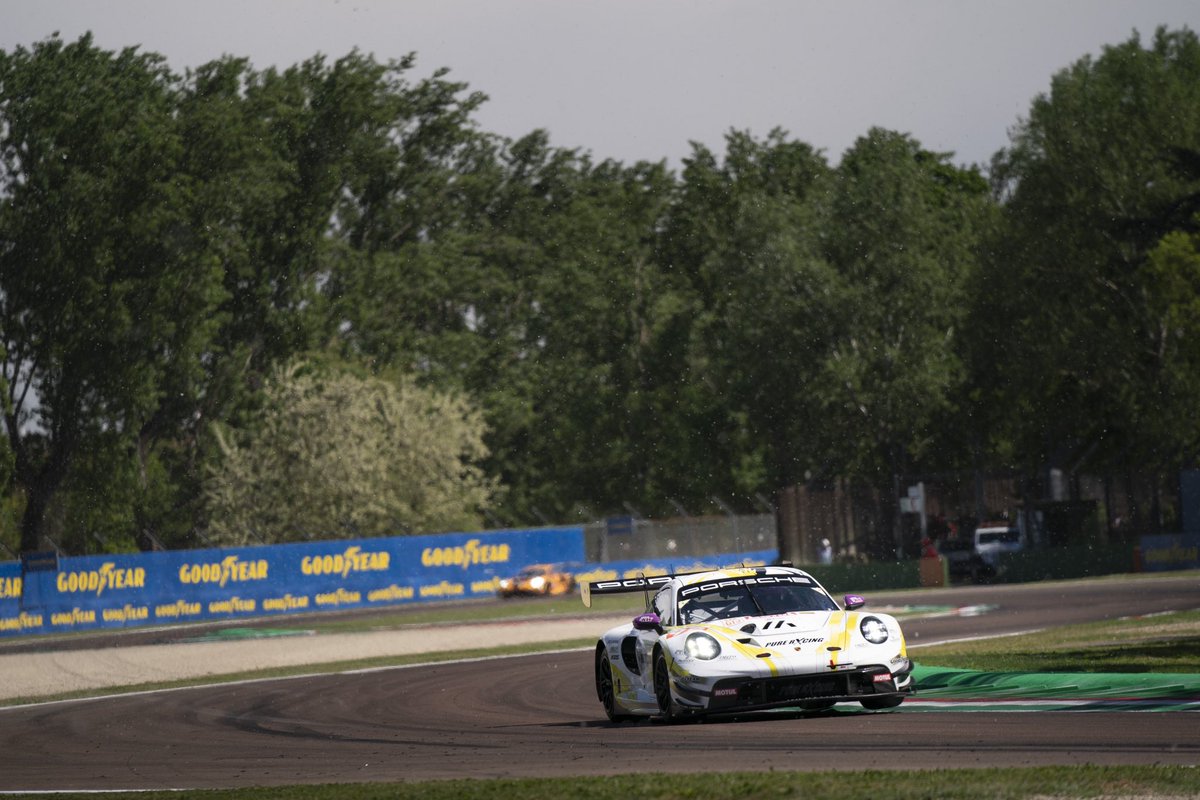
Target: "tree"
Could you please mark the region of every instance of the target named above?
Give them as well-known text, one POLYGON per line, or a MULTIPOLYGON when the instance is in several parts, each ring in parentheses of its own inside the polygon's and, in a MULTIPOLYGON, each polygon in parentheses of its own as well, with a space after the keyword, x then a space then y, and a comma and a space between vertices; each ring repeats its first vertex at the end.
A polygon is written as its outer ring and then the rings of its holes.
POLYGON ((1191 430, 1192 410, 1160 403, 1164 384, 1177 380, 1167 374, 1179 366, 1166 361, 1160 269, 1145 267, 1149 253, 1173 231, 1192 226, 1200 183, 1194 155, 1200 148, 1200 40, 1188 29, 1172 32, 1160 28, 1146 47, 1136 33, 1125 43, 1105 48, 1097 59, 1086 57, 1054 76, 1049 93, 1036 98, 1025 121, 1013 131, 1011 145, 993 159, 993 181, 1004 206, 1004 227, 980 280, 977 316, 1006 320, 1006 335, 982 350, 993 365, 992 375, 980 374, 981 390, 998 400, 1025 464, 1061 466, 1069 471, 1088 463, 1107 470, 1138 462, 1169 470, 1182 453, 1173 432, 1191 430))
MULTIPOLYGON (((211 443, 204 433, 212 421, 244 421, 257 413, 258 387, 273 365, 326 340, 329 304, 320 289, 332 287, 342 242, 362 234, 361 220, 381 184, 436 209, 436 196, 420 194, 448 174, 431 178, 427 162, 438 160, 442 136, 463 126, 479 98, 455 99, 460 87, 435 77, 412 86, 405 79, 414 57, 382 64, 355 52, 330 64, 320 55, 288 70, 257 72, 243 59, 221 58, 181 77, 171 74, 160 57, 130 49, 117 54, 100 51, 86 36, 70 46, 54 38, 0 58, 0 145, 4 162, 0 197, 0 323, 3 334, 7 432, 14 458, 14 481, 23 500, 22 548, 36 548, 49 510, 56 526, 72 532, 66 545, 72 551, 95 549, 96 533, 127 529, 110 547, 184 542, 200 519, 199 484, 211 443)), ((429 225, 411 219, 414 239, 424 236, 429 225)))
POLYGON ((1156 340, 1154 369, 1147 371, 1156 384, 1144 388, 1148 403, 1144 417, 1147 436, 1165 450, 1156 454, 1160 463, 1194 466, 1200 462, 1200 421, 1194 412, 1196 398, 1200 396, 1200 234, 1176 231, 1166 235, 1158 245, 1147 254, 1139 279, 1147 288, 1147 308, 1156 324, 1149 332, 1156 340))
POLYGON ((105 443, 127 459, 137 458, 139 438, 169 388, 195 373, 212 331, 211 315, 220 297, 220 272, 195 244, 182 199, 188 187, 178 170, 182 143, 173 113, 175 80, 158 57, 129 48, 117 54, 97 49, 88 35, 69 45, 56 38, 0 55, 0 333, 4 350, 5 426, 15 465, 14 479, 25 498, 20 547, 25 551, 39 548, 46 510, 69 477, 75 456, 105 443))
POLYGON ((714 493, 727 496, 744 506, 754 505, 753 496, 796 482, 819 461, 810 433, 818 410, 811 390, 830 337, 831 288, 838 280, 821 252, 830 170, 822 155, 805 143, 788 139, 784 130, 774 130, 761 142, 745 132, 730 131, 723 163, 703 146, 694 145, 669 215, 661 257, 664 270, 686 282, 694 301, 685 366, 692 404, 678 409, 697 422, 687 450, 698 470, 678 461, 677 471, 697 481, 708 478, 690 493, 705 500, 714 493))
POLYGON ((879 487, 923 464, 938 463, 930 457, 951 416, 964 379, 958 344, 965 316, 967 283, 973 273, 980 229, 987 206, 987 184, 976 170, 953 167, 947 154, 930 153, 907 135, 874 128, 845 154, 837 170, 828 235, 828 254, 842 277, 835 315, 838 327, 824 362, 825 378, 819 382, 827 422, 815 435, 825 437, 825 449, 845 474, 868 478, 879 487))
POLYGON ((223 460, 212 468, 204 489, 211 521, 208 538, 222 545, 238 545, 323 538, 365 537, 479 528, 481 512, 490 507, 496 487, 477 465, 486 455, 482 416, 462 397, 420 388, 410 377, 391 380, 360 375, 343 369, 316 369, 299 361, 275 371, 265 389, 265 409, 252 429, 219 431, 223 460))

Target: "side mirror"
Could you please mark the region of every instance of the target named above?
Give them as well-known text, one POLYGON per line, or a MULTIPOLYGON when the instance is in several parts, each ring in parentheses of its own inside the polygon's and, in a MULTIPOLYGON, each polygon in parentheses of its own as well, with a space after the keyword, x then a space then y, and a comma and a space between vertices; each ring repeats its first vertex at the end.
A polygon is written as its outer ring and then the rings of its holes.
POLYGON ((844 605, 846 610, 854 610, 863 607, 866 603, 865 598, 859 595, 853 594, 848 594, 844 596, 844 605))
POLYGON ((633 626, 635 630, 662 632, 661 618, 655 613, 651 612, 647 612, 638 616, 633 619, 633 626))

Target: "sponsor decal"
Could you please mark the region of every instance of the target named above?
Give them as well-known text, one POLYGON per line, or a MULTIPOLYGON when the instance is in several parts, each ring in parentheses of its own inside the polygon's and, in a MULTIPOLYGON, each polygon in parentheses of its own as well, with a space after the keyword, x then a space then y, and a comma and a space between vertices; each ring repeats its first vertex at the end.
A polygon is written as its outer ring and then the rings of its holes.
POLYGON ((768 646, 774 647, 799 646, 810 644, 818 644, 825 641, 825 637, 800 637, 796 638, 769 642, 768 646))
POLYGON ((726 696, 736 696, 738 692, 737 688, 720 688, 714 690, 712 694, 717 697, 726 696))
POLYGON ((266 560, 243 561, 236 555, 230 555, 217 562, 182 564, 177 577, 182 584, 216 584, 222 588, 231 582, 236 583, 267 580, 269 567, 266 560))
POLYGON ((668 575, 645 578, 633 578, 593 582, 591 586, 592 592, 610 592, 651 587, 664 585, 671 579, 668 575))
POLYGON ((146 572, 142 567, 118 569, 114 562, 106 562, 97 570, 69 572, 58 572, 56 583, 59 593, 94 593, 97 597, 110 589, 116 590, 140 588, 145 588, 146 572))
POLYGON ((249 599, 237 597, 232 597, 224 600, 216 600, 209 603, 207 607, 208 613, 213 614, 223 614, 252 613, 257 610, 257 601, 254 599, 249 599))
POLYGON ((357 604, 361 602, 361 593, 356 591, 349 591, 340 587, 334 591, 326 593, 317 594, 315 598, 315 602, 318 607, 357 604))
POLYGON ((200 615, 202 611, 201 603, 197 602, 191 602, 184 600, 179 600, 171 604, 165 604, 156 606, 154 610, 154 617, 158 619, 173 619, 200 615))
POLYGON ((798 585, 811 586, 813 582, 807 577, 792 575, 776 575, 774 576, 759 576, 731 579, 690 585, 680 590, 679 597, 683 598, 698 593, 713 591, 724 588, 743 586, 790 584, 798 585))
POLYGON ((22 595, 22 577, 10 577, 8 578, 0 578, 0 599, 19 599, 22 595))
POLYGON ((1193 568, 1200 563, 1200 537, 1196 536, 1173 535, 1167 536, 1143 537, 1142 559, 1148 570, 1193 568))
POLYGON ((101 617, 104 622, 121 623, 146 621, 149 617, 149 608, 145 606, 132 606, 127 604, 121 608, 111 608, 102 610, 101 617))
POLYGON ((421 586, 419 590, 419 596, 423 598, 428 597, 447 597, 462 596, 464 593, 464 586, 460 583, 452 583, 444 580, 439 583, 433 585, 421 586))
POLYGON ((43 617, 39 614, 31 614, 23 612, 17 616, 9 618, 0 618, 0 631, 18 631, 29 630, 43 627, 43 617))
POLYGON ((424 567, 459 566, 465 570, 474 565, 496 563, 508 563, 511 552, 510 545, 506 543, 485 545, 478 539, 470 539, 465 545, 456 547, 426 548, 422 551, 421 562, 424 567))
POLYGON ((385 588, 379 589, 368 592, 367 598, 369 602, 391 602, 414 599, 415 591, 413 587, 409 586, 398 586, 393 584, 385 588))
POLYGON ((471 593, 475 594, 494 593, 510 582, 496 577, 489 580, 479 581, 475 581, 471 583, 471 593))
POLYGON ((762 624, 762 630, 781 629, 785 627, 794 628, 797 626, 789 620, 778 620, 776 621, 769 621, 762 624))
POLYGON ((262 601, 262 607, 264 611, 283 612, 307 609, 309 606, 309 596, 294 596, 289 593, 281 597, 267 598, 262 601))
POLYGON ((301 573, 307 576, 332 575, 346 579, 351 572, 388 571, 390 564, 390 551, 363 551, 360 546, 353 546, 346 549, 343 553, 304 557, 301 562, 301 573))
POLYGON ((889 673, 880 673, 872 676, 873 683, 879 683, 890 682, 892 679, 892 675, 889 673))
POLYGON ((73 626, 79 624, 94 624, 96 620, 96 612, 93 610, 85 610, 77 607, 68 611, 56 612, 51 615, 51 626, 73 626))
POLYGON ((576 578, 579 583, 593 583, 604 581, 610 581, 618 578, 618 574, 615 570, 605 569, 601 568, 587 572, 583 572, 576 574, 576 578))

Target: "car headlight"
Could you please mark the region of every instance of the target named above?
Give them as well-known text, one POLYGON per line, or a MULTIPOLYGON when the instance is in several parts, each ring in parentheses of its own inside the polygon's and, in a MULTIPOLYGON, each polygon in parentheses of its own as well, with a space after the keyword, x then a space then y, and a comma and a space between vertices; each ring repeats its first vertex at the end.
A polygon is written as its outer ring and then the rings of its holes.
POLYGON ((546 581, 544 577, 540 576, 537 576, 532 578, 530 582, 530 586, 534 589, 541 589, 545 585, 546 581))
POLYGON ((864 617, 860 623, 860 631, 865 640, 873 644, 881 644, 887 641, 889 634, 886 626, 880 619, 873 617, 864 617))
POLYGON ((702 660, 711 660, 717 657, 721 651, 720 646, 716 639, 705 633, 692 633, 686 638, 685 649, 689 656, 702 660))

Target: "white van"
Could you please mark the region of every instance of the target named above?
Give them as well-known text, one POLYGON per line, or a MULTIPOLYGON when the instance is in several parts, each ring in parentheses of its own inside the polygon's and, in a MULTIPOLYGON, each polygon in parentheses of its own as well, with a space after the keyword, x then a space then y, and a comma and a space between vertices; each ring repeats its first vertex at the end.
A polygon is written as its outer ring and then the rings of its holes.
POLYGON ((981 558, 994 569, 998 567, 999 558, 1000 554, 1022 551, 1025 545, 1024 539, 1019 529, 1006 523, 983 523, 976 528, 974 536, 974 548, 981 558))

